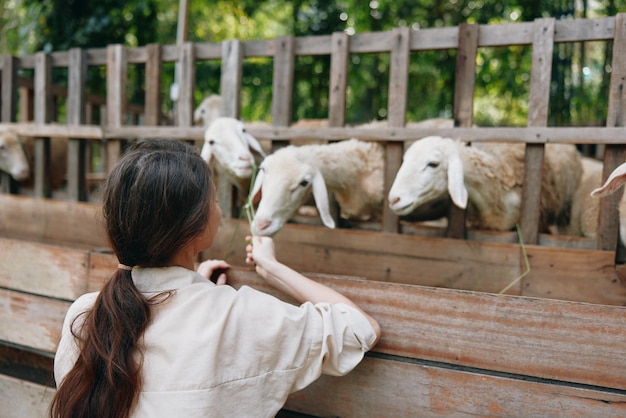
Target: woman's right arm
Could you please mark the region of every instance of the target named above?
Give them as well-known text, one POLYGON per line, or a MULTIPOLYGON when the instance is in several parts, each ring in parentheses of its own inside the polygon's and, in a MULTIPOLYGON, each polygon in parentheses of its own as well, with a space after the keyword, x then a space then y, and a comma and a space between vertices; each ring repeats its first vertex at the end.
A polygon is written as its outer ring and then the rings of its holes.
POLYGON ((255 236, 246 238, 250 241, 246 248, 247 253, 246 262, 250 264, 255 264, 257 273, 272 286, 302 303, 307 301, 314 304, 321 303, 344 303, 356 309, 366 317, 375 331, 377 342, 381 334, 381 330, 378 322, 348 298, 333 289, 310 279, 280 262, 275 258, 274 244, 272 238, 255 236))

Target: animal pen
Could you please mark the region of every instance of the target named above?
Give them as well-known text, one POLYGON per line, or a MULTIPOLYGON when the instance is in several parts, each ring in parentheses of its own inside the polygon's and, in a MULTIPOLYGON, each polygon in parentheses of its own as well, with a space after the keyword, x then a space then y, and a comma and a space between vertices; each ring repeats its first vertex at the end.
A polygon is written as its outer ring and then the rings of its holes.
MULTIPOLYGON (((286 416, 397 417, 464 416, 588 416, 621 417, 626 415, 626 285, 619 257, 617 194, 601 200, 596 239, 543 234, 538 229, 541 166, 546 142, 602 145, 605 177, 624 160, 626 101, 626 13, 614 17, 570 20, 541 19, 531 22, 496 25, 463 24, 459 26, 418 30, 399 28, 387 32, 295 38, 287 36, 265 41, 153 45, 133 49, 114 44, 105 48, 1 57, 1 119, 21 136, 36 138, 32 194, 12 193, 11 181, 5 174, 0 202, 0 347, 2 370, 0 377, 0 409, 5 417, 43 416, 53 392, 51 369, 63 319, 70 303, 84 292, 97 290, 118 265, 108 248, 98 221, 98 204, 85 199, 93 174, 86 159, 92 143, 104 144, 107 169, 121 154, 124 142, 150 136, 201 141, 205 128, 192 126, 196 64, 206 60, 221 60, 222 112, 239 117, 243 61, 256 56, 273 58, 272 127, 249 127, 250 134, 274 147, 306 140, 332 141, 353 137, 381 142, 385 148, 385 190, 389 190, 407 142, 429 135, 449 136, 471 142, 500 140, 526 143, 526 168, 519 233, 466 230, 462 211, 451 211, 446 228, 408 224, 389 211, 386 201, 380 224, 329 229, 317 225, 289 223, 276 236, 277 254, 293 267, 346 294, 381 322, 382 340, 355 370, 343 378, 324 376, 310 387, 291 395, 282 413, 286 416), (547 127, 550 78, 554 47, 556 43, 612 41, 612 70, 606 127, 547 127), (479 48, 527 44, 533 51, 526 127, 472 127, 476 56, 479 48), (453 129, 405 128, 410 55, 417 51, 457 49, 453 129), (348 58, 351 54, 390 53, 388 127, 363 130, 345 125, 348 58), (293 128, 291 117, 295 57, 308 55, 331 56, 328 128, 293 128), (180 62, 180 93, 175 126, 160 126, 162 64, 180 62), (129 124, 126 96, 128 64, 145 64, 146 80, 142 125, 129 124), (67 183, 62 198, 52 193, 48 177, 51 142, 68 137, 67 183), (106 100, 96 103, 86 94, 86 67, 106 66, 106 100), (64 123, 55 122, 52 96, 67 93, 67 114, 64 123), (68 68, 68 91, 56 91, 49 74, 56 67, 68 68), (32 69, 32 81, 20 83, 17 69, 32 69), (89 117, 95 105, 105 117, 97 125, 89 117)), ((238 219, 230 185, 219 183, 220 202, 225 216, 216 244, 205 257, 224 258, 235 266, 229 276, 234 286, 248 285, 272 292, 245 263, 243 239, 249 229, 247 220, 238 219)))

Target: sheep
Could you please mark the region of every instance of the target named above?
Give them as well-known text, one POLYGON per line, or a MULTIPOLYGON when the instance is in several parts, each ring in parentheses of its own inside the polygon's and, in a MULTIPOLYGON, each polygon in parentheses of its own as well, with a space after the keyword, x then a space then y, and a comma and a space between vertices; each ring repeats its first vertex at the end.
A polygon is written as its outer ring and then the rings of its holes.
POLYGON ((246 132, 246 127, 244 123, 236 118, 226 117, 217 117, 205 131, 204 143, 201 150, 201 157, 209 164, 214 162, 218 177, 222 172, 238 189, 247 194, 250 184, 253 167, 256 163, 255 157, 251 151, 254 151, 263 158, 266 154, 260 144, 253 136, 246 132))
POLYGON ((193 116, 194 124, 206 127, 210 126, 211 123, 219 117, 222 116, 221 109, 222 100, 220 95, 212 94, 205 98, 198 106, 194 111, 193 116))
POLYGON ((583 171, 579 186, 573 198, 570 222, 565 231, 567 235, 596 238, 597 234, 597 225, 599 213, 599 201, 592 196, 592 192, 602 185, 603 163, 596 159, 588 157, 581 157, 583 171))
POLYGON ((270 236, 276 234, 294 214, 312 192, 315 203, 324 225, 329 228, 335 228, 335 223, 329 211, 328 194, 332 192, 340 207, 342 217, 363 220, 373 220, 380 215, 383 202, 383 187, 384 151, 382 146, 375 142, 364 142, 355 138, 328 144, 311 144, 299 146, 292 145, 278 150, 265 158, 261 165, 250 195, 255 196, 261 191, 261 198, 250 228, 254 234, 270 236))
MULTIPOLYGON (((399 215, 404 215, 432 201, 448 194, 456 206, 468 209, 468 227, 480 229, 509 230, 519 222, 522 186, 524 175, 525 144, 504 143, 476 143, 470 147, 460 141, 436 136, 429 136, 416 141, 408 148, 389 192, 388 199, 390 209, 399 215)), ((546 231, 550 224, 569 211, 572 199, 581 177, 582 167, 579 154, 574 145, 564 144, 547 144, 545 150, 544 171, 542 179, 540 229, 546 231)))
POLYGON ((9 174, 17 181, 22 181, 27 179, 30 175, 30 166, 21 143, 15 133, 9 130, 2 129, 0 132, 0 170, 9 174))
MULTIPOLYGON (((590 194, 591 197, 598 198, 603 197, 615 192, 626 182, 626 161, 616 168, 609 176, 603 185, 593 190, 590 194)), ((626 244, 626 194, 623 194, 619 202, 618 210, 620 222, 619 223, 619 236, 622 244, 626 244)), ((597 204, 596 207, 595 219, 597 223, 598 212, 597 204)))

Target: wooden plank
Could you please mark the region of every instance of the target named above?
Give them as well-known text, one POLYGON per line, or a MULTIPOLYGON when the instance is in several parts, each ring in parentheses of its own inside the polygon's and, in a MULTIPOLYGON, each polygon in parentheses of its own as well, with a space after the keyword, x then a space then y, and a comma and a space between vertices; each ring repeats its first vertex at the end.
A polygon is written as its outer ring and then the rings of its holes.
POLYGON ((331 61, 330 80, 329 103, 329 111, 328 115, 329 125, 335 127, 345 125, 346 105, 346 99, 348 80, 348 68, 350 41, 350 37, 344 32, 337 32, 332 34, 331 45, 331 61))
POLYGON ((295 40, 293 36, 282 36, 274 39, 274 46, 275 50, 273 71, 272 92, 272 120, 274 126, 289 126, 292 119, 292 101, 295 60, 295 40))
MULTIPOLYGON (((622 372, 626 366, 626 352, 622 349, 626 343, 626 308, 562 301, 473 292, 378 282, 341 277, 311 276, 316 280, 339 291, 353 300, 380 323, 383 335, 374 352, 524 376, 624 390, 626 385, 622 372)), ((236 287, 248 285, 281 297, 252 271, 236 270, 229 273, 229 282, 236 287)))
POLYGON ((0 195, 0 235, 4 237, 20 237, 55 244, 60 244, 86 248, 108 247, 103 228, 101 214, 97 205, 79 202, 70 202, 48 199, 36 199, 24 196, 10 195, 0 195))
MULTIPOLYGON (((52 96, 50 91, 51 81, 51 60, 50 55, 44 52, 40 52, 36 54, 36 60, 34 80, 35 84, 34 93, 34 119, 36 123, 45 124, 51 122, 52 112, 52 96)), ((34 166, 32 168, 34 183, 34 196, 41 198, 50 197, 51 193, 50 176, 51 178, 50 165, 50 138, 43 137, 39 137, 34 139, 34 166)))
MULTIPOLYGON (((222 59, 221 70, 220 93, 222 98, 221 107, 221 114, 236 118, 240 118, 241 102, 241 98, 240 94, 241 90, 243 73, 243 47, 240 41, 236 40, 226 40, 222 42, 222 59)), ((224 176, 217 175, 216 178, 218 198, 223 217, 228 218, 236 217, 236 197, 237 192, 233 184, 224 176)))
POLYGON ((46 354, 51 355, 55 352, 61 333, 62 324, 70 302, 4 289, 0 287, 0 321, 3 325, 0 329, 0 340, 7 342, 46 354))
MULTIPOLYGON (((454 96, 454 114, 455 126, 467 127, 471 127, 473 123, 473 101, 476 73, 476 58, 478 42, 479 26, 475 24, 460 24, 458 30, 458 44, 456 66, 454 96)), ((450 204, 448 219, 448 224, 446 235, 451 238, 464 238, 466 235, 466 210, 450 204)))
MULTIPOLYGON (((11 122, 15 121, 17 112, 17 93, 18 89, 17 82, 17 72, 18 62, 17 58, 7 55, 2 55, 0 58, 1 69, 0 88, 0 122, 11 122)), ((14 180, 7 172, 0 172, 0 193, 10 193, 14 187, 14 180)))
MULTIPOLYGON (((621 145, 626 134, 626 127, 517 127, 425 128, 359 128, 355 127, 297 128, 276 126, 270 127, 250 126, 249 131, 256 139, 278 141, 310 141, 312 137, 324 141, 340 140, 356 137, 366 140, 375 140, 397 142, 412 142, 417 137, 436 135, 446 136, 472 142, 489 142, 498 141, 514 143, 544 144, 549 143, 582 144, 598 144, 621 145)), ((90 125, 71 127, 64 125, 42 125, 30 123, 0 123, 0 126, 13 129, 21 136, 78 137, 95 140, 102 139, 144 138, 203 139, 204 129, 200 127, 150 126, 123 126, 117 127, 90 125)))
MULTIPOLYGON (((276 252, 293 267, 301 271, 364 277, 372 280, 498 293, 520 277, 527 269, 523 253, 518 244, 457 240, 443 238, 388 234, 355 230, 331 230, 312 226, 288 224, 275 237, 276 252)), ((614 267, 612 252, 526 246, 531 270, 510 293, 611 305, 623 305, 626 301, 626 289, 614 267)), ((224 258, 234 265, 242 265, 245 258, 244 238, 249 232, 247 221, 233 221, 222 224, 212 249, 204 254, 203 258, 224 258)))
POLYGON ((0 286, 40 295, 70 300, 74 300, 87 291, 86 281, 89 256, 88 251, 34 243, 22 240, 16 240, 0 238, 0 286))
POLYGON ((145 125, 157 126, 161 124, 161 116, 162 96, 161 92, 162 62, 162 47, 158 44, 148 44, 146 47, 145 84, 145 114, 144 121, 145 125))
POLYGON ((221 70, 220 93, 222 98, 221 107, 221 114, 236 118, 240 118, 241 102, 240 94, 242 85, 243 69, 243 48, 242 43, 238 40, 226 40, 222 42, 222 59, 221 70))
MULTIPOLYGON (((532 59, 531 79, 529 97, 529 103, 528 126, 547 126, 550 90, 550 83, 554 37, 555 20, 551 18, 535 19, 532 59)), ((525 170, 522 194, 522 204, 520 210, 520 226, 523 242, 529 244, 537 244, 540 225, 540 212, 544 154, 544 144, 527 144, 525 155, 525 170)))
POLYGON ((366 357, 351 373, 341 377, 323 376, 308 387, 289 396, 285 409, 321 417, 338 416, 355 417, 391 417, 400 418, 453 416, 458 417, 553 416, 587 416, 620 417, 626 415, 626 395, 589 388, 560 385, 558 383, 527 381, 512 377, 484 374, 479 371, 461 371, 429 364, 414 363, 366 357))
POLYGON ((15 121, 17 112, 17 73, 18 63, 17 58, 9 55, 1 55, 0 60, 2 63, 2 69, 0 83, 1 88, 0 93, 0 104, 1 108, 0 121, 5 122, 11 122, 15 121))
POLYGON ((0 393, 3 393, 0 397, 0 409, 4 418, 21 418, 25 417, 38 418, 43 418, 48 416, 48 408, 51 402, 55 392, 53 388, 24 380, 0 374, 0 393))
MULTIPOLYGON (((389 86, 388 111, 388 121, 389 127, 401 127, 405 125, 410 59, 410 28, 398 28, 393 31, 391 50, 391 62, 389 86)), ((388 194, 397 172, 401 165, 404 151, 402 143, 386 142, 385 147, 384 199, 383 204, 382 231, 395 233, 399 232, 399 217, 388 206, 388 194)))
MULTIPOLYGON (((84 50, 77 48, 73 48, 69 52, 68 85, 67 118, 67 123, 71 125, 79 125, 85 123, 85 107, 86 85, 87 68, 84 50)), ((71 138, 68 140, 67 161, 67 185, 68 199, 76 201, 87 201, 86 176, 86 144, 85 140, 78 138, 71 138)))
MULTIPOLYGON (((107 84, 106 121, 105 125, 108 127, 120 127, 124 124, 123 122, 127 104, 126 89, 128 66, 126 55, 126 48, 118 44, 107 46, 107 84)), ((107 140, 106 144, 105 171, 108 172, 113 165, 119 160, 121 153, 121 143, 117 140, 107 140)))
MULTIPOLYGON (((626 115, 626 94, 625 90, 626 68, 626 14, 620 13, 615 18, 615 36, 613 42, 613 53, 612 70, 609 91, 607 115, 607 126, 624 126, 626 115)), ((617 249, 619 224, 618 207, 622 192, 612 194, 601 199, 599 203, 599 213, 597 235, 597 248, 611 250, 617 249)), ((622 145, 606 145, 603 160, 603 179, 606 179, 615 168, 624 161, 626 154, 626 148, 622 145)))
POLYGON ((180 46, 180 79, 178 83, 179 87, 179 97, 176 103, 176 110, 178 125, 187 127, 193 125, 194 98, 195 76, 195 71, 196 61, 194 52, 193 43, 185 42, 180 46))

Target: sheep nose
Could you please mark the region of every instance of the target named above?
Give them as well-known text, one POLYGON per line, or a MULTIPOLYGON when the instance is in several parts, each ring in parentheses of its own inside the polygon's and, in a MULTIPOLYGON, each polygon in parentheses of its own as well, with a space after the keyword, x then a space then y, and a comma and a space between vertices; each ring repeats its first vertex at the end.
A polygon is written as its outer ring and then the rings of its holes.
POLYGON ((28 167, 24 167, 17 173, 16 180, 23 180, 28 178, 30 174, 30 171, 28 167))
POLYGON ((400 197, 390 197, 389 202, 390 205, 394 205, 400 201, 400 197))
POLYGON ((254 224, 255 224, 255 228, 259 234, 260 234, 270 226, 271 222, 269 219, 255 219, 254 224))
POLYGON ((239 160, 247 162, 250 162, 251 160, 252 159, 248 156, 241 155, 240 157, 239 155, 239 160))

